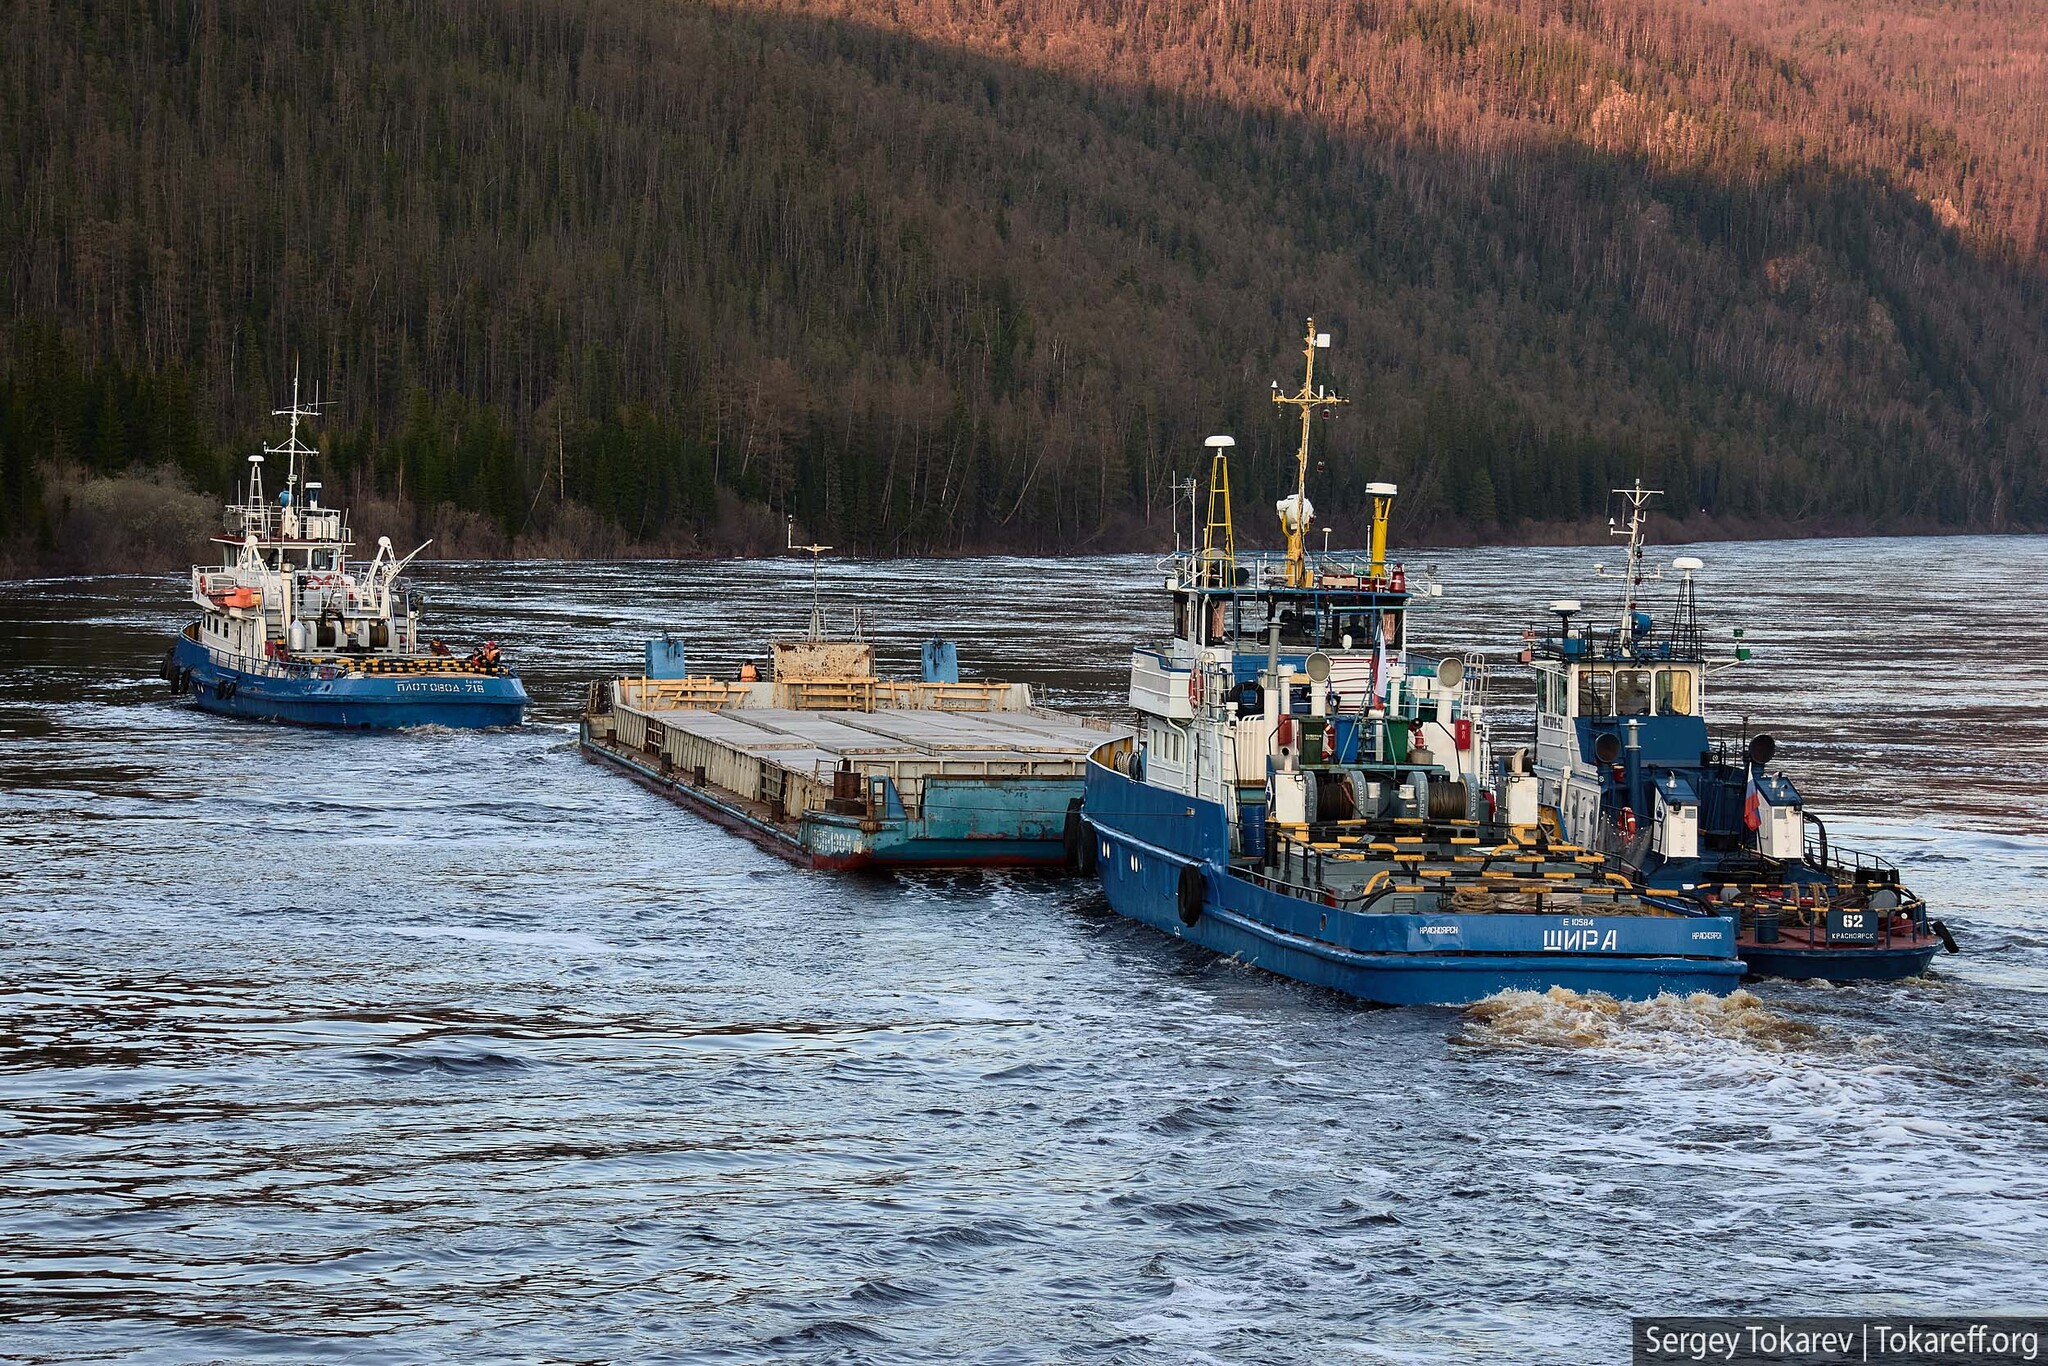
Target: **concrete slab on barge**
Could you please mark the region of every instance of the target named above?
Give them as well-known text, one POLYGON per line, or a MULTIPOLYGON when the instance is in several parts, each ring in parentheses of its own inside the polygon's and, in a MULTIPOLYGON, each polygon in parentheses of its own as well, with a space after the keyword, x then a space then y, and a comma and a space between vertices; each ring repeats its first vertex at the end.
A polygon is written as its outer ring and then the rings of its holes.
POLYGON ((776 695, 763 685, 697 705, 710 692, 700 681, 674 685, 620 679, 606 696, 596 689, 582 729, 585 752, 624 767, 640 780, 714 821, 817 868, 1064 865, 1089 754, 1118 733, 1099 722, 1031 709, 1023 688, 953 685, 934 693, 927 684, 890 693, 920 704, 866 709, 767 706, 776 695), (970 711, 964 703, 980 699, 986 709, 970 711))
POLYGON ((823 760, 833 768, 841 757, 854 760, 857 766, 879 760, 927 760, 946 766, 955 763, 1072 761, 1076 773, 1089 752, 1107 738, 1105 732, 1076 722, 1019 712, 962 713, 929 711, 823 712, 763 708, 719 711, 652 709, 635 713, 672 731, 698 737, 792 770, 810 772, 823 760))

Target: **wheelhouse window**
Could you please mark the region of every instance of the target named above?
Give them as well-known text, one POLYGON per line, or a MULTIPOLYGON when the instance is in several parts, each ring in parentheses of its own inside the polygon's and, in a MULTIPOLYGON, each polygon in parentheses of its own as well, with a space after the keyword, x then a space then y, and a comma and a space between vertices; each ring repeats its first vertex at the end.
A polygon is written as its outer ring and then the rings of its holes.
POLYGON ((1689 670, 1659 670, 1656 674, 1656 711, 1662 715, 1692 715, 1694 710, 1693 695, 1694 678, 1689 670))
POLYGON ((1348 610, 1335 613, 1333 618, 1332 645, 1338 648, 1365 650, 1373 648, 1374 635, 1373 612, 1348 610))
POLYGON ((1621 716, 1645 716, 1651 714, 1652 687, 1650 670, 1625 669, 1616 671, 1614 689, 1614 713, 1621 716))
POLYGON ((1614 715, 1614 674, 1608 670, 1586 670, 1579 675, 1580 697, 1579 715, 1585 717, 1605 717, 1614 715))
POLYGON ((1281 644, 1312 647, 1318 645, 1316 616, 1312 609, 1305 605, 1289 605, 1281 608, 1278 616, 1281 644))

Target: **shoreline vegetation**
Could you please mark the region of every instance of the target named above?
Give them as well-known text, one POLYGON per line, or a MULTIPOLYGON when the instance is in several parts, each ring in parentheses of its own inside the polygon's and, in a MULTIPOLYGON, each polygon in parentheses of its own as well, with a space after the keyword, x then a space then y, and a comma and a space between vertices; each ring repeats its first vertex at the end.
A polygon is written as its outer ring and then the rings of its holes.
MULTIPOLYGON (((176 467, 138 468, 112 476, 91 474, 74 465, 59 465, 43 472, 47 538, 0 543, 0 581, 88 574, 181 574, 194 564, 215 563, 221 549, 207 540, 221 525, 219 497, 196 490, 176 467)), ((406 500, 369 496, 354 504, 328 493, 325 502, 347 506, 359 553, 366 554, 379 535, 389 535, 400 555, 429 540, 421 561, 601 560, 758 558, 785 554, 784 523, 766 508, 731 505, 712 532, 700 537, 634 540, 577 504, 549 508, 527 532, 509 537, 475 513, 449 502, 424 510, 406 500)), ((1985 534, 1986 529, 1925 524, 1888 526, 1730 522, 1720 518, 1653 516, 1655 539, 1667 544, 1870 536, 1944 536, 1985 534)), ((1477 546, 1600 545, 1608 543, 1603 519, 1570 523, 1525 523, 1510 527, 1447 523, 1405 526, 1399 538, 1410 561, 1430 550, 1477 546)), ((1137 524, 1087 546, 976 544, 905 552, 901 558, 963 558, 981 555, 1163 553, 1172 548, 1171 529, 1137 524)), ((1256 517, 1262 509, 1239 507, 1239 549, 1278 549, 1277 519, 1264 535, 1247 531, 1246 513, 1256 517)), ((895 558, 848 546, 849 557, 895 558)), ((1359 548, 1340 534, 1335 549, 1359 548)))
POLYGON ((852 555, 1083 552, 1171 545, 1180 479, 1205 479, 1204 436, 1235 435, 1232 484, 1248 538, 1262 538, 1291 479, 1296 435, 1267 394, 1300 375, 1303 321, 1335 337, 1315 374, 1352 402, 1317 427, 1309 496, 1340 541, 1367 519, 1369 480, 1396 482, 1404 540, 1599 539, 1613 489, 1641 476, 1695 535, 2048 529, 2048 104, 2037 97, 2048 37, 2030 8, 1964 2, 1932 21, 1905 0, 1699 0, 1244 0, 1243 4, 786 0, 648 6, 625 0, 511 0, 396 7, 222 1, 159 10, 33 4, 12 17, 0 129, 0 554, 23 567, 179 561, 204 501, 226 501, 296 377, 321 402, 319 477, 362 535, 447 556, 761 553, 782 547, 785 522, 852 555))

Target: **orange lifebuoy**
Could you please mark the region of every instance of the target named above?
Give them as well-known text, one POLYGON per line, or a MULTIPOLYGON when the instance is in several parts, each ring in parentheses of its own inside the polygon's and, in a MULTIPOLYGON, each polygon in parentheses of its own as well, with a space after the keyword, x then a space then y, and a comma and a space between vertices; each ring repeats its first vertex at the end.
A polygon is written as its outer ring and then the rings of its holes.
POLYGON ((1619 814, 1616 821, 1618 830, 1624 840, 1633 840, 1637 834, 1638 826, 1636 815, 1630 807, 1624 807, 1619 814))
POLYGON ((1199 708, 1202 690, 1200 670, 1195 670, 1190 672, 1188 683, 1188 700, 1191 708, 1199 708))

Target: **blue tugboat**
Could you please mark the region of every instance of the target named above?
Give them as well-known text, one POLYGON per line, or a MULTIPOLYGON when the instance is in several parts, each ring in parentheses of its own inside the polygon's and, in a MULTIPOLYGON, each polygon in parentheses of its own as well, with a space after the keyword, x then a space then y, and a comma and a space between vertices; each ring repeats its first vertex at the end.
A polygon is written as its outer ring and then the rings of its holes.
POLYGON ((1408 657, 1407 616, 1412 598, 1439 594, 1386 561, 1387 521, 1397 489, 1376 483, 1369 554, 1310 554, 1306 542, 1313 515, 1305 488, 1312 414, 1342 400, 1314 384, 1315 359, 1330 339, 1309 323, 1303 388, 1274 398, 1302 415, 1296 491, 1278 504, 1287 547, 1283 559, 1234 553, 1225 437, 1213 437, 1208 520, 1199 548, 1175 556, 1164 585, 1173 603, 1174 635, 1164 646, 1133 651, 1130 699, 1143 725, 1138 737, 1100 746, 1086 771, 1084 852, 1114 909, 1171 935, 1291 978, 1383 1004, 1468 1004, 1503 990, 1565 988, 1639 1000, 1668 992, 1728 992, 1741 977, 1733 919, 1683 898, 1651 899, 1610 860, 1540 828, 1532 792, 1517 792, 1518 807, 1498 812, 1492 803, 1483 660, 1454 657, 1430 664, 1408 657))
POLYGON ((518 725, 529 699, 520 680, 503 662, 493 641, 461 657, 434 640, 421 644, 418 600, 401 576, 419 550, 399 560, 383 537, 371 562, 350 564, 346 554, 353 543, 344 512, 321 506, 319 482, 301 482, 301 470, 315 453, 299 439, 299 423, 316 415, 300 405, 295 377, 292 405, 273 414, 290 420, 287 442, 252 455, 245 497, 226 507, 220 567, 194 566, 190 594, 201 615, 183 630, 165 657, 161 672, 175 694, 190 694, 202 710, 224 715, 308 726, 379 729, 426 726, 473 728, 518 725), (274 505, 265 499, 262 474, 267 455, 286 459, 286 477, 274 505))
POLYGON ((1738 948, 1752 975, 1842 982, 1909 977, 1925 970, 1939 947, 1956 950, 1951 934, 1902 883, 1896 867, 1880 857, 1835 845, 1790 778, 1768 770, 1778 747, 1767 733, 1745 738, 1733 754, 1710 743, 1705 704, 1706 678, 1749 657, 1745 647, 1724 658, 1712 658, 1698 619, 1696 578, 1703 562, 1687 555, 1672 561, 1679 580, 1673 614, 1660 624, 1641 606, 1640 589, 1662 575, 1644 566, 1645 507, 1656 492, 1637 484, 1617 493, 1626 504, 1627 557, 1619 616, 1612 628, 1574 624, 1584 606, 1574 599, 1552 602, 1556 634, 1529 633, 1522 659, 1536 668, 1535 747, 1507 756, 1499 780, 1502 801, 1535 800, 1545 824, 1564 837, 1615 855, 1659 897, 1681 897, 1739 917, 1738 948))

